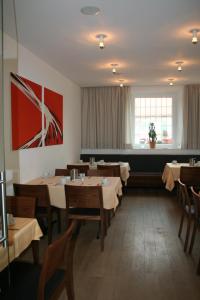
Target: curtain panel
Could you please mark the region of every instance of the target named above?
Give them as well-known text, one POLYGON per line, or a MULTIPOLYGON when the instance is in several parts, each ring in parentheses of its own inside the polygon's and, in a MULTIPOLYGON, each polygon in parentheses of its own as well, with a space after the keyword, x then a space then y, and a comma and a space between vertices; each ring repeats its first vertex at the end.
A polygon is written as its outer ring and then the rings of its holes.
POLYGON ((193 85, 186 85, 184 88, 184 98, 183 115, 184 125, 183 127, 182 148, 189 149, 200 149, 200 84, 195 84, 193 85))
POLYGON ((82 110, 82 148, 91 148, 98 149, 96 148, 125 149, 125 134, 126 136, 125 127, 125 117, 126 103, 129 92, 129 87, 87 87, 82 89, 82 110))

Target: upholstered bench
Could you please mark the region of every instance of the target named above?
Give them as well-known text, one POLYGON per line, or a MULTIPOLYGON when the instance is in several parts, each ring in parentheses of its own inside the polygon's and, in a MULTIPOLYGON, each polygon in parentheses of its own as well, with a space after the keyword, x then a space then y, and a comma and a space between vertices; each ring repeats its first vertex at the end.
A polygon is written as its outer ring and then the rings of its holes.
POLYGON ((127 183, 127 187, 147 187, 158 188, 163 187, 162 177, 162 173, 156 172, 130 172, 130 176, 127 183))

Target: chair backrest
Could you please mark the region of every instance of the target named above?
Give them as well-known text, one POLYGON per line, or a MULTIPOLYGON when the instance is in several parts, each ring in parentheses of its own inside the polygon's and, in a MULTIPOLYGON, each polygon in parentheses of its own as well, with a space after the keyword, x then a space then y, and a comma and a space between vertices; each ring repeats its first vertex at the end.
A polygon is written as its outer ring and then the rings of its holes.
POLYGON ((190 206, 192 203, 191 204, 191 200, 188 190, 188 186, 179 179, 178 180, 179 190, 181 198, 180 201, 181 199, 181 204, 185 207, 186 205, 190 206))
POLYGON ((35 213, 36 199, 32 197, 28 197, 18 196, 20 197, 14 196, 7 196, 6 199, 7 212, 10 213, 11 213, 16 217, 33 218, 35 217, 35 213))
POLYGON ((66 208, 69 209, 69 207, 82 208, 98 208, 103 209, 103 204, 102 187, 100 186, 79 186, 65 185, 66 204, 66 208))
POLYGON ((70 164, 72 165, 68 164, 67 167, 68 170, 77 169, 78 171, 78 173, 85 173, 87 176, 87 173, 89 169, 89 165, 78 165, 74 164, 76 165, 70 164))
POLYGON ((75 245, 79 230, 79 222, 73 221, 66 232, 58 239, 53 242, 53 243, 49 245, 45 252, 44 257, 42 268, 40 275, 38 293, 38 300, 42 300, 46 299, 45 294, 45 287, 47 283, 56 273, 60 269, 64 267, 65 274, 59 285, 57 285, 50 298, 54 300, 53 295, 59 296, 59 295, 63 288, 65 288, 67 282, 68 288, 68 299, 70 300, 74 299, 73 276, 73 257, 75 245), (68 286, 71 284, 73 286, 68 286))
POLYGON ((55 176, 70 176, 70 170, 68 169, 55 169, 55 176))
POLYGON ((101 169, 103 170, 97 169, 89 169, 87 173, 87 176, 91 176, 102 177, 114 177, 113 174, 113 169, 101 169))
POLYGON ((200 217, 200 195, 198 191, 196 191, 194 187, 191 187, 192 194, 193 198, 194 206, 195 204, 195 216, 197 221, 199 221, 200 217))
POLYGON ((120 165, 97 165, 97 169, 102 170, 113 170, 113 177, 120 177, 120 165))
POLYGON ((50 207, 50 200, 48 186, 46 185, 36 185, 18 184, 15 183, 13 184, 15 196, 20 196, 35 197, 36 199, 36 206, 39 207, 50 207))
POLYGON ((188 187, 193 186, 199 185, 200 183, 200 167, 181 167, 180 170, 180 178, 181 182, 186 184, 188 187))

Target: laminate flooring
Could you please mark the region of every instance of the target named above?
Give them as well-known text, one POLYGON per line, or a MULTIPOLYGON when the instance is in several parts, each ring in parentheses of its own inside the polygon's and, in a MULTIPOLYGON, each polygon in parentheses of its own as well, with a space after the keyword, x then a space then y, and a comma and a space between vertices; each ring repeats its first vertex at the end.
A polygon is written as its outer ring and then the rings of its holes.
MULTIPOLYGON (((96 239, 97 225, 93 223, 82 226, 76 247, 74 265, 75 286, 76 300, 180 300, 200 300, 200 276, 196 276, 196 267, 200 253, 200 233, 197 234, 198 237, 194 247, 193 255, 189 256, 183 252, 183 243, 177 236, 180 219, 180 209, 175 196, 171 193, 164 190, 134 189, 127 192, 115 216, 112 220, 105 242, 105 249, 103 253, 100 250, 100 241, 96 239)), ((47 244, 46 239, 41 239, 41 257, 43 250, 47 244)), ((28 257, 27 252, 24 257, 28 257)))

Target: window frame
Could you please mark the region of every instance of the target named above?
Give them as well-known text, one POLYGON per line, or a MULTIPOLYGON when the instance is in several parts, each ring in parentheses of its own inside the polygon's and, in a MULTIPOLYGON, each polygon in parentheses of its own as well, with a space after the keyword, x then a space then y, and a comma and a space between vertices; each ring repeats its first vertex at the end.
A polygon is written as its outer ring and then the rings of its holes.
MULTIPOLYGON (((180 122, 179 117, 183 114, 179 114, 179 108, 182 109, 182 106, 179 105, 179 98, 180 98, 177 91, 170 91, 166 89, 167 90, 157 91, 138 91, 133 93, 133 97, 132 101, 134 101, 132 107, 132 112, 134 115, 134 125, 135 123, 135 98, 172 98, 172 133, 173 143, 171 144, 156 144, 156 148, 159 149, 180 149, 181 147, 181 135, 179 126, 180 122)), ((135 149, 149 149, 149 147, 148 143, 144 144, 134 144, 131 146, 135 149)), ((135 128, 134 127, 133 134, 133 140, 135 143, 135 128)))

